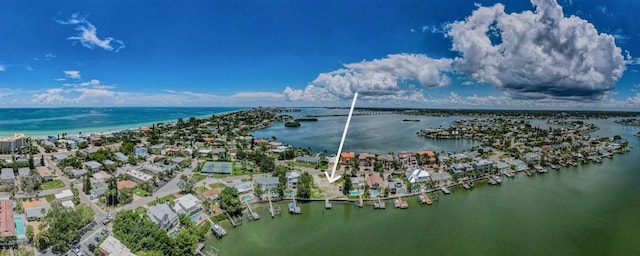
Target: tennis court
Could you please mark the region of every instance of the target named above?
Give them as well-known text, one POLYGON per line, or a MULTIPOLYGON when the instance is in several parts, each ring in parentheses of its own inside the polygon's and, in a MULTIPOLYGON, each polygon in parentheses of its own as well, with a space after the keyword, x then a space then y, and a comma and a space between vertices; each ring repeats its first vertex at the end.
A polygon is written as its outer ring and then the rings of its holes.
POLYGON ((232 166, 231 162, 213 161, 206 161, 203 165, 202 170, 201 168, 201 173, 208 174, 231 174, 232 172, 232 166))

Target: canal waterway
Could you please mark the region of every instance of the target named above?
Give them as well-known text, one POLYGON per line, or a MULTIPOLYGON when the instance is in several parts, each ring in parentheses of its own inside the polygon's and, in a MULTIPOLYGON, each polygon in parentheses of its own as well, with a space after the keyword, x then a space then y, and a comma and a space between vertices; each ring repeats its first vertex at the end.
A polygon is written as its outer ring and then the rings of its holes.
MULTIPOLYGON (((364 208, 356 208, 352 205, 334 203, 333 209, 325 211, 323 202, 301 204, 302 215, 288 215, 285 203, 281 204, 283 215, 270 219, 266 207, 256 209, 263 219, 253 222, 247 221, 235 229, 223 222, 229 234, 221 239, 210 238, 207 242, 220 250, 221 255, 617 255, 640 255, 640 166, 640 139, 633 136, 640 128, 616 125, 612 120, 589 120, 602 128, 594 136, 622 135, 635 148, 623 155, 615 155, 613 159, 603 159, 603 163, 552 170, 545 174, 528 177, 521 173, 513 179, 503 178, 503 184, 495 187, 480 182, 470 192, 456 187, 451 195, 439 194, 439 199, 432 206, 420 206, 415 198, 408 198, 409 210, 393 209, 390 200, 385 210, 374 210, 369 204, 364 208)), ((361 152, 381 152, 425 149, 450 150, 460 146, 444 140, 431 140, 414 137, 416 128, 422 128, 427 122, 401 123, 402 116, 357 116, 352 120, 354 133, 370 131, 371 136, 355 135, 347 140, 352 142, 351 150, 361 152)), ((308 131, 297 134, 292 130, 274 127, 260 132, 273 133, 282 141, 298 146, 295 142, 306 142, 308 146, 331 147, 333 143, 308 131)), ((336 130, 340 133, 346 117, 316 122, 327 127, 313 130, 336 130), (336 128, 322 122, 333 123, 336 128)), ((418 117, 424 121, 432 117, 418 117)), ((447 122, 448 118, 434 122, 447 122)))

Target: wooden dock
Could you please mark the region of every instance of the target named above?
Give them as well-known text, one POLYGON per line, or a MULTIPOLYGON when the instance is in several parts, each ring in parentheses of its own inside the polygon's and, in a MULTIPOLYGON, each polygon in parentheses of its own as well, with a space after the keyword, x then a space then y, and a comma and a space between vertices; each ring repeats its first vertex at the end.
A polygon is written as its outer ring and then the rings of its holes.
POLYGON ((398 198, 395 199, 395 207, 398 208, 403 209, 407 209, 408 207, 408 205, 407 201, 403 200, 399 195, 398 198))
POLYGON ((450 194, 451 192, 445 187, 441 187, 440 190, 445 194, 450 194))
POLYGON ((524 172, 525 172, 527 176, 532 176, 532 173, 527 170, 524 170, 524 172))
POLYGON ((235 227, 241 224, 241 219, 237 220, 232 217, 226 210, 225 213, 230 221, 233 227, 235 227))
POLYGON ((470 190, 471 188, 471 187, 467 182, 463 181, 464 182, 461 182, 462 185, 465 189, 470 190))
POLYGON ((423 193, 419 196, 419 200, 421 204, 425 204, 430 205, 433 203, 432 199, 430 198, 428 194, 424 193, 423 193))
POLYGON ((256 212, 253 211, 249 203, 247 202, 249 201, 245 201, 245 202, 250 214, 250 220, 259 220, 260 217, 259 216, 256 212))
POLYGON ((218 238, 220 238, 227 234, 227 233, 222 226, 215 223, 209 219, 208 219, 211 225, 211 229, 213 234, 218 238))
POLYGON ((386 207, 386 205, 384 201, 383 201, 379 198, 378 197, 378 201, 374 202, 374 209, 385 209, 386 207))
POLYGON ((269 203, 269 212, 272 218, 274 218, 277 213, 279 215, 281 211, 279 205, 277 209, 275 208, 274 207, 271 199, 271 195, 270 190, 267 195, 267 196, 269 203))
POLYGON ((325 200, 325 209, 330 209, 332 208, 332 204, 330 202, 328 198, 326 199, 325 200))
POLYGON ((295 198, 293 198, 291 203, 289 203, 289 212, 293 214, 301 214, 301 210, 300 207, 297 206, 295 198))

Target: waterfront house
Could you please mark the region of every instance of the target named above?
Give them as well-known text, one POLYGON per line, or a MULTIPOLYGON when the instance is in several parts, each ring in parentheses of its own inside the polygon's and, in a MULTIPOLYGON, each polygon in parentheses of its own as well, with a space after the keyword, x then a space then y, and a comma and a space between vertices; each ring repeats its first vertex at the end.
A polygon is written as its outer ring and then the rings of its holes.
POLYGON ((15 183, 15 175, 12 168, 2 168, 0 171, 0 182, 2 185, 13 186, 15 183))
POLYGON ((473 168, 472 167, 471 165, 464 163, 458 163, 451 166, 451 172, 458 174, 463 173, 469 169, 473 168))
POLYGON ((483 172, 490 171, 493 165, 493 163, 491 160, 485 159, 481 159, 476 161, 472 164, 474 170, 479 172, 483 172))
POLYGON ((177 214, 184 213, 190 216, 194 215, 202 209, 200 206, 199 201, 196 197, 191 194, 187 194, 183 196, 174 200, 174 205, 173 209, 177 214))
POLYGON ((55 198, 57 202, 61 202, 70 200, 73 198, 73 194, 71 190, 69 189, 65 189, 59 193, 55 194, 55 198))
POLYGON ((366 183, 364 178, 360 177, 352 177, 350 178, 353 186, 353 188, 358 189, 362 189, 364 188, 366 183))
POLYGON ((147 215, 150 220, 165 230, 168 230, 172 228, 177 224, 178 220, 178 215, 167 203, 158 204, 150 207, 147 211, 147 215))
POLYGON ((42 180, 42 182, 45 182, 53 180, 53 177, 51 171, 45 166, 39 166, 35 168, 37 169, 36 170, 40 176, 42 180))
POLYGON ((375 154, 365 153, 360 153, 358 156, 359 165, 364 166, 368 166, 372 165, 376 157, 375 154))
POLYGON ((300 156, 295 158, 294 160, 299 163, 312 164, 317 164, 320 160, 320 158, 318 157, 314 157, 306 155, 304 156, 300 156))
POLYGON ((417 162, 416 153, 412 152, 404 151, 400 151, 402 152, 398 153, 398 160, 405 166, 414 167, 412 166, 417 166, 417 162))
POLYGON ((239 182, 229 185, 233 187, 234 187, 238 190, 238 194, 242 194, 249 193, 253 191, 253 184, 250 182, 239 182))
POLYGON ((531 152, 532 153, 529 153, 525 154, 525 162, 528 163, 536 163, 540 161, 540 154, 531 152))
POLYGON ((355 158, 355 153, 353 152, 342 152, 340 156, 340 164, 344 165, 348 165, 352 164, 355 158))
POLYGON ((260 185, 263 190, 275 189, 278 187, 279 181, 278 177, 269 176, 262 174, 264 175, 259 175, 254 178, 255 183, 260 185))
POLYGON ((413 184, 419 183, 423 183, 429 181, 430 177, 429 173, 425 170, 421 169, 412 169, 414 170, 410 170, 405 174, 408 181, 413 184))
POLYGON ((506 163, 502 162, 496 162, 495 165, 496 169, 497 169, 502 172, 508 171, 508 170, 510 167, 510 165, 506 163))
POLYGON ((129 248, 128 248, 117 239, 111 235, 109 235, 100 245, 98 248, 99 254, 101 256, 135 256, 135 254, 131 252, 129 248))
POLYGON ((299 179, 301 175, 299 171, 295 170, 287 174, 287 187, 290 188, 296 188, 299 181, 299 179))
POLYGON ((148 149, 146 147, 140 146, 135 146, 133 150, 134 156, 139 157, 146 157, 148 154, 148 149))
POLYGON ((103 165, 100 163, 96 161, 88 161, 87 163, 86 161, 84 165, 87 170, 93 173, 97 173, 98 172, 102 169, 103 165))
POLYGON ((384 186, 384 181, 381 176, 377 173, 374 173, 370 175, 367 174, 365 178, 366 180, 367 185, 372 189, 377 189, 383 186, 384 186))

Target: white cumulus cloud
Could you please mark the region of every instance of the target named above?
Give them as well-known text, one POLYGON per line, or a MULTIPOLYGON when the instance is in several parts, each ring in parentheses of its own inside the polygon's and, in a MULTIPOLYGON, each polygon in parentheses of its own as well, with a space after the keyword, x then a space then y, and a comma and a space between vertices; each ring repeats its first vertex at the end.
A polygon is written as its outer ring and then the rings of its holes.
POLYGON ((79 71, 71 70, 67 71, 63 71, 66 77, 73 79, 79 79, 81 78, 80 73, 79 71))
POLYGON ((351 98, 354 92, 360 93, 362 99, 376 99, 380 100, 387 99, 408 100, 421 98, 422 92, 413 86, 402 86, 406 83, 410 84, 414 81, 425 87, 435 87, 444 86, 450 84, 450 79, 445 73, 451 70, 452 59, 435 59, 419 54, 392 54, 384 58, 347 64, 341 69, 326 73, 322 73, 302 90, 287 87, 283 92, 290 101, 328 101, 351 98))
POLYGON ((112 37, 99 38, 97 34, 97 28, 84 17, 81 17, 77 14, 73 14, 70 19, 66 20, 57 20, 58 24, 69 25, 76 25, 75 30, 79 32, 77 35, 69 37, 66 39, 81 43, 85 47, 91 49, 98 47, 110 51, 117 52, 124 48, 125 44, 120 40, 115 39, 112 37))
POLYGON ((561 6, 554 0, 531 0, 532 4, 536 7, 535 11, 524 11, 520 13, 505 13, 502 3, 487 8, 481 6, 463 21, 451 23, 447 34, 453 41, 452 49, 462 55, 455 60, 456 71, 463 73, 480 82, 489 83, 506 92, 513 98, 526 99, 543 99, 548 98, 578 100, 600 100, 609 92, 613 90, 615 82, 621 77, 625 69, 625 59, 620 48, 616 46, 614 36, 598 32, 592 23, 575 16, 565 17, 561 6))
POLYGON ((5 66, 1 65, 0 66, 0 72, 2 72, 6 71, 6 70, 5 66))

